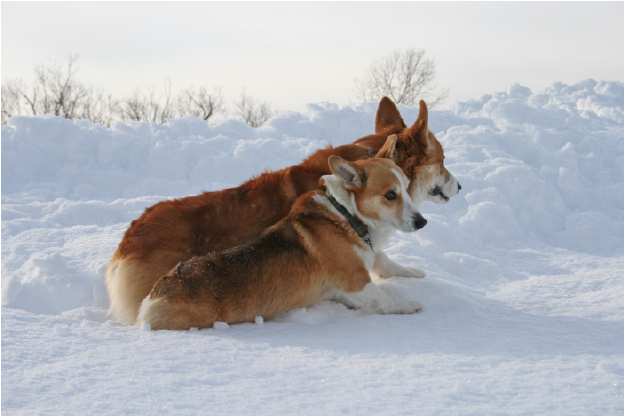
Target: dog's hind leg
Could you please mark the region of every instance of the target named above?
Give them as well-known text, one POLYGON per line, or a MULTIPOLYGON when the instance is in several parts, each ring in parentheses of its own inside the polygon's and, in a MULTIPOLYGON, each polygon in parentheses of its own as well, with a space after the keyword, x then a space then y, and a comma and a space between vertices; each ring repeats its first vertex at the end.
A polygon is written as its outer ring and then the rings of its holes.
POLYGON ((425 272, 419 269, 401 266, 390 259, 382 252, 376 252, 372 272, 378 277, 383 279, 391 277, 401 277, 422 278, 426 276, 425 272))
POLYGON ((211 327, 216 320, 217 316, 214 306, 210 304, 192 303, 180 300, 171 300, 166 297, 154 298, 147 296, 142 303, 138 315, 137 321, 140 326, 144 326, 150 330, 187 330, 193 328, 202 328, 211 327))

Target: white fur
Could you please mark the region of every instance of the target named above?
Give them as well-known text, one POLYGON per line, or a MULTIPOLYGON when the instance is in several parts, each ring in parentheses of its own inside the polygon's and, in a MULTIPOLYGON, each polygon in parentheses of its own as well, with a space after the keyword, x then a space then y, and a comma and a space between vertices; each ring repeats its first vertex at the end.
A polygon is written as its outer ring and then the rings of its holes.
POLYGON ((380 278, 399 277, 422 278, 426 275, 424 271, 416 268, 404 267, 394 262, 381 251, 376 252, 373 266, 371 270, 375 274, 380 278))
POLYGON ((449 178, 442 186, 443 192, 446 196, 450 198, 457 194, 459 192, 458 183, 457 179, 450 173, 449 174, 449 178))
POLYGON ((409 181, 405 174, 398 168, 394 168, 392 171, 400 183, 400 194, 401 194, 403 203, 401 223, 398 228, 403 231, 410 232, 414 230, 413 219, 418 210, 408 192, 409 185, 409 181))
POLYGON ((150 327, 149 318, 150 310, 159 299, 152 299, 149 294, 143 300, 140 307, 137 319, 137 324, 141 327, 150 327))
POLYGON ((326 187, 328 194, 331 195, 353 215, 357 215, 357 211, 355 209, 355 205, 353 202, 353 194, 346 190, 342 179, 334 175, 323 175, 321 179, 326 187))
POLYGON ((373 251, 369 250, 364 250, 357 246, 354 246, 354 252, 360 257, 363 262, 363 263, 368 271, 371 271, 374 265, 375 259, 375 254, 373 251))
POLYGON ((122 279, 121 278, 121 271, 119 270, 125 267, 124 261, 113 260, 109 265, 106 272, 106 277, 105 281, 110 300, 111 300, 108 312, 108 316, 121 323, 129 325, 135 323, 136 311, 129 307, 130 305, 126 301, 124 295, 126 288, 122 279))
POLYGON ((410 314, 419 311, 422 307, 418 302, 409 299, 402 295, 400 291, 392 286, 387 282, 381 282, 377 283, 371 282, 365 286, 362 291, 353 293, 348 293, 341 291, 337 291, 332 295, 332 299, 352 308, 356 308, 368 313, 381 314, 410 314))

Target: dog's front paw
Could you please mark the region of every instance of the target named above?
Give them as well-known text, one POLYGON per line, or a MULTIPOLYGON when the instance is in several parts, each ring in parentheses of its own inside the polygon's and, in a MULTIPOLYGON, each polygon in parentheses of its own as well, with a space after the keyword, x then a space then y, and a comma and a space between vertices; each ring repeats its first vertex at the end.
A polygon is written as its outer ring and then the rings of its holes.
POLYGON ((424 271, 417 268, 404 267, 405 273, 399 276, 413 278, 423 278, 427 275, 424 271))
POLYGON ((422 305, 415 301, 405 297, 392 287, 379 286, 377 287, 378 293, 376 297, 371 299, 365 305, 363 309, 372 313, 383 314, 412 314, 422 310, 422 305))
POLYGON ((353 293, 347 293, 339 291, 332 295, 332 299, 345 305, 351 308, 359 309, 364 312, 372 314, 410 314, 418 312, 422 309, 422 305, 415 301, 405 297, 398 288, 391 285, 382 284, 368 283, 362 291, 353 293))
POLYGON ((397 299, 397 297, 394 301, 394 305, 386 311, 382 312, 384 314, 412 314, 418 312, 423 309, 423 306, 419 303, 415 301, 407 299, 397 299))
POLYGON ((377 253, 373 267, 372 272, 380 278, 383 279, 394 277, 421 278, 425 277, 425 272, 416 268, 406 267, 396 263, 390 259, 383 253, 377 253))

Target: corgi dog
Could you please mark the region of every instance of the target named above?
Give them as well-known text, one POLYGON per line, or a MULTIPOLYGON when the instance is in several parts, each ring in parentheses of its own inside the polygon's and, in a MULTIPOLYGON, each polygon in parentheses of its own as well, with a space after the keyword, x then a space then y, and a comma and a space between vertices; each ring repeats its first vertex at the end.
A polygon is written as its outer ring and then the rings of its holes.
POLYGON ((164 329, 177 330, 211 327, 216 322, 237 323, 254 321, 257 316, 270 319, 291 309, 307 306, 337 295, 364 292, 373 302, 363 304, 370 311, 382 313, 412 313, 420 310, 420 305, 397 294, 382 293, 381 288, 371 281, 369 272, 373 266, 378 237, 389 229, 409 232, 422 228, 427 223, 415 206, 408 192, 409 179, 390 159, 377 158, 351 162, 333 154, 328 161, 331 174, 321 177, 322 188, 304 194, 297 198, 287 216, 266 230, 257 238, 245 244, 220 252, 194 257, 180 263, 158 280, 142 304, 138 320, 154 330, 164 329))
MULTIPOLYGON (((110 304, 110 314, 115 320, 129 324, 135 323, 141 302, 148 294, 157 280, 181 261, 212 252, 220 252, 257 238, 263 230, 277 222, 289 213, 293 204, 300 195, 316 189, 320 178, 330 173, 327 157, 334 155, 353 161, 371 158, 386 145, 386 151, 409 179, 409 193, 413 203, 417 205, 426 200, 441 203, 446 202, 460 190, 460 185, 444 166, 443 148, 428 128, 428 113, 426 104, 421 100, 418 118, 412 126, 407 127, 393 102, 385 96, 380 102, 375 121, 375 133, 359 139, 351 144, 321 149, 299 164, 276 171, 267 172, 236 187, 173 200, 162 201, 146 209, 144 213, 130 224, 107 267, 106 283, 110 304)), ((423 271, 404 267, 393 262, 382 251, 384 244, 377 245, 373 272, 382 279, 392 276, 423 277, 423 271)))

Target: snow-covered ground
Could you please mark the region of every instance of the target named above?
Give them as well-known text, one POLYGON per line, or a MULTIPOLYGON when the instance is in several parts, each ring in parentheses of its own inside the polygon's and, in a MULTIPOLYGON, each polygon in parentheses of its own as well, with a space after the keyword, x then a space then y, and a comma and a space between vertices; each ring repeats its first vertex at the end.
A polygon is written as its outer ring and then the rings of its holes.
MULTIPOLYGON (((426 269, 426 280, 393 279, 385 284, 397 286, 426 306, 421 313, 405 316, 365 315, 331 302, 292 312, 275 321, 188 332, 152 332, 107 321, 103 269, 126 227, 146 207, 165 198, 235 185, 261 171, 296 163, 322 145, 347 143, 373 130, 375 105, 342 108, 331 104, 311 105, 306 113, 283 113, 258 130, 226 118, 208 126, 199 120, 179 120, 166 125, 119 124, 110 129, 54 118, 16 118, 2 128, 2 414, 623 414, 623 84, 589 80, 573 85, 557 83, 537 94, 517 84, 506 91, 456 105, 452 111, 432 111, 431 127, 445 148, 447 166, 462 182, 462 193, 446 205, 423 204, 429 226, 415 234, 398 234, 386 252, 401 263, 426 269)), ((416 108, 401 108, 407 123, 416 119, 416 108)))

